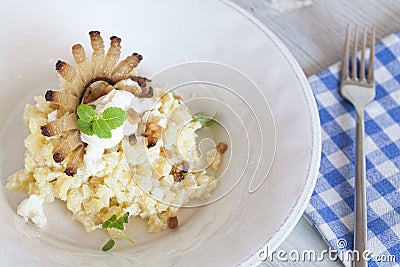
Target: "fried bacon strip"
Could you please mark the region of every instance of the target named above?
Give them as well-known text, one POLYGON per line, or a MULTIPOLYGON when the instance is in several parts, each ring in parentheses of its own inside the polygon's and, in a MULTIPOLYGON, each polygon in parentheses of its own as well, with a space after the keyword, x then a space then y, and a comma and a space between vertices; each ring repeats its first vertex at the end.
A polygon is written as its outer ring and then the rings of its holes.
POLYGON ((64 108, 68 110, 75 110, 79 103, 79 98, 69 93, 67 93, 62 91, 58 91, 48 90, 45 95, 45 100, 58 105, 58 107, 62 106, 64 108))
POLYGON ((82 165, 84 153, 85 153, 84 147, 86 147, 83 145, 81 145, 76 148, 74 153, 67 164, 66 168, 64 172, 69 176, 74 176, 77 172, 78 168, 82 165))
POLYGON ((92 71, 91 66, 87 57, 84 49, 82 45, 81 44, 77 44, 72 47, 72 54, 77 66, 77 70, 81 78, 85 84, 92 80, 94 77, 94 75, 92 71))
POLYGON ((120 42, 121 44, 121 39, 115 36, 113 36, 109 39, 111 40, 110 46, 107 52, 105 59, 104 58, 103 72, 106 77, 110 77, 114 68, 118 61, 121 53, 121 47, 120 42))
POLYGON ((80 145, 82 145, 82 143, 80 139, 80 136, 79 131, 74 131, 70 133, 67 137, 56 150, 53 155, 53 157, 54 161, 58 163, 63 161, 69 154, 71 154, 74 149, 80 145))
POLYGON ((56 70, 61 77, 67 82, 72 94, 76 96, 80 96, 83 86, 83 81, 73 67, 72 67, 67 63, 63 61, 59 60, 58 60, 56 64, 56 70))
POLYGON ((102 75, 104 57, 105 53, 104 47, 104 42, 101 36, 99 31, 92 31, 90 32, 89 32, 91 43, 93 50, 91 61, 92 66, 92 70, 94 74, 95 77, 98 77, 102 75))
POLYGON ((60 118, 50 122, 42 126, 41 127, 41 132, 43 136, 49 137, 54 136, 62 132, 70 130, 77 129, 76 123, 77 119, 77 115, 74 113, 70 113, 60 118))
POLYGON ((130 76, 129 79, 131 79, 133 81, 137 82, 140 87, 145 87, 147 82, 148 82, 152 81, 148 79, 148 78, 140 76, 130 76))
POLYGON ((142 56, 137 53, 133 53, 133 54, 122 61, 116 66, 112 72, 112 76, 110 77, 113 82, 117 82, 121 80, 125 79, 129 77, 132 70, 137 67, 137 66, 143 58, 142 56))

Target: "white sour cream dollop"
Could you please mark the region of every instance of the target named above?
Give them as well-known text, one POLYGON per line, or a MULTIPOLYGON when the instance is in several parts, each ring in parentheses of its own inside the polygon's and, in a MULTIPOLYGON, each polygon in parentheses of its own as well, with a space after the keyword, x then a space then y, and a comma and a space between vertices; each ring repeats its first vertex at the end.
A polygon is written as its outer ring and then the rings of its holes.
MULTIPOLYGON (((96 105, 96 113, 100 114, 106 109, 110 107, 118 107, 126 111, 128 108, 132 100, 135 96, 131 93, 123 90, 118 90, 114 89, 114 90, 92 102, 91 105, 96 105)), ((96 135, 95 134, 91 136, 81 133, 81 140, 86 143, 90 146, 95 146, 97 151, 111 148, 115 146, 120 143, 124 136, 123 129, 124 125, 123 125, 111 131, 111 138, 101 138, 96 135)))

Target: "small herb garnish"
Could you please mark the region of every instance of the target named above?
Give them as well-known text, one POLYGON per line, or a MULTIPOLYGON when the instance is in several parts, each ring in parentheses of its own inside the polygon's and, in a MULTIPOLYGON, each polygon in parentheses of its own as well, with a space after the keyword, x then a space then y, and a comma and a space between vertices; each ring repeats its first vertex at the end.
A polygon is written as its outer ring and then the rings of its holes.
POLYGON ((112 235, 105 245, 102 247, 102 251, 107 251, 113 248, 115 244, 115 239, 114 241, 115 236, 119 234, 132 243, 134 243, 134 242, 130 237, 125 234, 124 229, 124 224, 128 223, 129 213, 130 212, 126 212, 125 214, 118 218, 115 214, 113 215, 107 220, 103 222, 102 227, 104 229, 115 229, 118 231, 113 235, 112 235))
POLYGON ((200 113, 196 113, 193 119, 193 121, 200 122, 202 126, 202 128, 209 127, 213 125, 218 123, 218 113, 215 113, 213 117, 211 119, 210 117, 205 115, 203 112, 198 112, 200 113))
POLYGON ((101 138, 111 138, 111 130, 115 129, 121 126, 127 118, 128 115, 127 112, 120 108, 116 107, 110 107, 104 110, 101 114, 97 115, 95 111, 96 106, 84 104, 80 104, 77 109, 77 113, 79 118, 77 121, 77 128, 87 135, 91 136, 94 134, 101 138))

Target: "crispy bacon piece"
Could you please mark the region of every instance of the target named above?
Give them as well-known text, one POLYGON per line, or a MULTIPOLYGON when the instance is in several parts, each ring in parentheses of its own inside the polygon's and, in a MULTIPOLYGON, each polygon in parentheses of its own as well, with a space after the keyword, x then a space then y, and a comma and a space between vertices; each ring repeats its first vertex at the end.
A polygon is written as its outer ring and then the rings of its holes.
POLYGON ((183 173, 188 173, 189 167, 190 167, 188 162, 184 161, 183 160, 180 166, 179 166, 181 169, 183 173))
POLYGON ((185 178, 184 173, 187 173, 189 168, 187 165, 187 169, 183 169, 182 165, 180 166, 173 166, 170 172, 171 175, 173 175, 175 183, 176 182, 180 182, 185 178))
POLYGON ((89 32, 91 43, 92 49, 93 49, 91 61, 92 66, 92 70, 94 74, 95 77, 98 77, 102 75, 103 69, 103 65, 105 52, 104 48, 105 48, 103 39, 102 38, 99 31, 93 31, 89 32))
POLYGON ((223 143, 224 142, 220 142, 218 143, 216 148, 218 152, 223 154, 224 153, 225 153, 228 147, 227 144, 223 143))
POLYGON ((177 216, 173 216, 175 217, 169 217, 168 220, 168 227, 171 229, 176 229, 178 226, 178 220, 177 216))
POLYGON ((58 91, 48 90, 45 95, 45 100, 58 105, 58 107, 62 106, 64 108, 68 110, 75 110, 79 103, 79 98, 69 93, 67 93, 62 91, 58 91))
POLYGON ((67 164, 66 168, 64 172, 69 176, 74 176, 77 172, 78 168, 82 165, 83 161, 83 157, 85 152, 84 149, 85 146, 84 145, 77 146, 79 147, 75 149, 73 156, 72 156, 67 164))
POLYGON ((150 136, 148 137, 147 138, 147 144, 148 142, 147 147, 149 148, 154 147, 157 143, 158 139, 155 137, 150 136))
POLYGON ((85 84, 87 83, 94 78, 94 75, 92 71, 91 66, 87 57, 84 49, 82 45, 81 44, 77 44, 72 47, 72 52, 74 60, 75 61, 77 66, 77 70, 81 78, 85 84))
POLYGON ((174 180, 175 182, 179 182, 183 180, 184 178, 184 176, 182 172, 176 172, 174 173, 173 174, 174 180))
POLYGON ((66 81, 67 85, 67 86, 71 92, 73 94, 76 96, 80 96, 83 86, 83 82, 82 80, 73 67, 72 67, 67 63, 63 61, 59 60, 58 60, 55 67, 59 75, 66 81))
POLYGON ((145 77, 139 76, 130 76, 129 78, 133 81, 137 82, 140 87, 142 87, 146 86, 146 83, 151 81, 151 80, 145 77))
POLYGON ((110 77, 112 73, 114 67, 117 63, 119 59, 121 52, 121 47, 120 42, 121 44, 121 39, 115 36, 113 36, 109 39, 111 40, 110 46, 106 55, 105 60, 104 58, 103 72, 106 77, 110 77))
POLYGON ((129 77, 132 70, 137 67, 137 66, 140 62, 142 60, 142 56, 137 53, 133 53, 133 54, 122 61, 116 66, 112 72, 111 80, 114 82, 117 82, 121 80, 125 79, 129 77))
POLYGON ((80 139, 80 136, 79 131, 74 131, 70 133, 67 137, 56 150, 53 155, 53 157, 54 161, 58 163, 63 161, 66 157, 72 153, 72 151, 80 145, 82 145, 82 143, 80 139))
POLYGON ((74 113, 70 113, 60 118, 50 122, 42 126, 41 127, 41 132, 43 136, 49 137, 54 136, 62 132, 70 130, 77 129, 76 123, 77 119, 77 115, 74 113))

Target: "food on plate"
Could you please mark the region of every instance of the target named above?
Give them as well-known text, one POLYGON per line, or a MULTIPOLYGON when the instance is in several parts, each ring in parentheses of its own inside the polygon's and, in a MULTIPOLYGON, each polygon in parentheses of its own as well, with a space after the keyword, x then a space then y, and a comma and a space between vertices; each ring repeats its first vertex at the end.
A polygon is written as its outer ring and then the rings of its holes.
POLYGON ((23 116, 24 123, 28 126, 30 133, 25 140, 25 167, 8 178, 6 188, 13 191, 22 190, 29 196, 16 208, 18 214, 42 228, 48 223, 43 205, 58 200, 64 201, 74 220, 81 223, 88 232, 98 229, 106 229, 111 237, 102 250, 107 250, 115 246, 114 238, 124 237, 131 241, 123 231, 129 218, 137 216, 147 220, 148 232, 157 232, 163 229, 178 227, 178 209, 192 199, 207 199, 217 186, 216 172, 220 167, 222 156, 228 146, 221 142, 206 153, 208 165, 202 168, 196 140, 198 130, 216 124, 218 116, 208 117, 203 114, 192 114, 180 97, 136 73, 135 69, 144 58, 136 52, 119 62, 121 51, 121 39, 114 36, 110 38, 110 46, 106 52, 100 32, 92 30, 89 34, 93 51, 90 61, 82 45, 76 44, 71 48, 76 67, 60 60, 56 64, 55 68, 60 77, 60 90, 47 90, 43 96, 35 96, 36 105, 26 104, 23 116))

